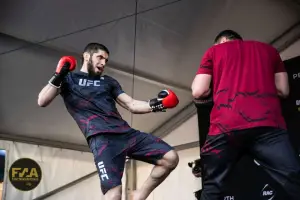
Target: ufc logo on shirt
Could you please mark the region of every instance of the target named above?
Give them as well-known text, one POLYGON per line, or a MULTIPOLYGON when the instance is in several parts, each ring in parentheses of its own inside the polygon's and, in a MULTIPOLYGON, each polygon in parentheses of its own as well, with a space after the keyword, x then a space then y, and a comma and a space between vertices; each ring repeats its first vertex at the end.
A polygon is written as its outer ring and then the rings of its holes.
POLYGON ((100 80, 91 80, 83 79, 79 79, 79 85, 82 86, 100 86, 100 80))
POLYGON ((101 162, 98 162, 97 166, 98 164, 98 166, 101 179, 103 182, 106 178, 106 180, 109 180, 109 178, 106 171, 103 161, 99 161, 101 162))

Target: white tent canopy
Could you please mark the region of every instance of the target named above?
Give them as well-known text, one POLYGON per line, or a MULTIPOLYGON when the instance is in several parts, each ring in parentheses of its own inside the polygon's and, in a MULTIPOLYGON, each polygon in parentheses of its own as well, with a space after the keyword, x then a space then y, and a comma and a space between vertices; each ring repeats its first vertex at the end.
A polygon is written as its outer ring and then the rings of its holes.
MULTIPOLYGON (((156 113, 145 115, 133 115, 119 107, 121 114, 134 128, 160 136, 175 146, 192 143, 194 147, 198 139, 196 110, 192 102, 190 86, 203 54, 212 44, 214 37, 221 31, 225 29, 232 29, 238 32, 246 39, 257 40, 274 44, 280 51, 285 49, 299 38, 300 7, 297 0, 180 0, 62 0, 46 0, 42 1, 32 0, 21 1, 13 0, 0 2, 1 13, 0 24, 0 88, 2 94, 0 98, 0 139, 89 152, 85 139, 77 126, 64 107, 62 100, 58 97, 48 108, 40 108, 37 104, 37 95, 52 75, 60 57, 66 55, 72 55, 77 57, 79 61, 83 49, 88 42, 100 42, 108 47, 111 53, 106 71, 107 74, 117 79, 127 93, 137 99, 146 100, 153 97, 162 89, 169 88, 176 92, 180 100, 179 106, 164 113, 156 113)), ((297 45, 291 52, 285 53, 286 58, 300 50, 297 45)))

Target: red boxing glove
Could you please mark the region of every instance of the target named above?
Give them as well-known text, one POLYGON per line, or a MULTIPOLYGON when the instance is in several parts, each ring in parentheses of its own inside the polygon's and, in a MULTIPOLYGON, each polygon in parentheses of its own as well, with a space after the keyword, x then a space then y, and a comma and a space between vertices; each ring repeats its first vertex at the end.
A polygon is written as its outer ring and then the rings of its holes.
POLYGON ((149 106, 151 107, 152 111, 152 112, 156 112, 163 111, 168 108, 173 108, 177 106, 179 102, 178 98, 175 93, 171 90, 163 90, 158 94, 158 98, 151 99, 149 102, 149 106))
POLYGON ((62 82, 64 78, 69 72, 74 70, 76 68, 77 62, 75 58, 71 56, 63 56, 58 63, 55 73, 49 81, 49 84, 57 88, 60 88, 62 82))
POLYGON ((60 74, 64 67, 69 73, 69 71, 73 71, 76 68, 77 62, 75 58, 71 56, 66 56, 62 57, 59 61, 56 69, 56 73, 60 74))

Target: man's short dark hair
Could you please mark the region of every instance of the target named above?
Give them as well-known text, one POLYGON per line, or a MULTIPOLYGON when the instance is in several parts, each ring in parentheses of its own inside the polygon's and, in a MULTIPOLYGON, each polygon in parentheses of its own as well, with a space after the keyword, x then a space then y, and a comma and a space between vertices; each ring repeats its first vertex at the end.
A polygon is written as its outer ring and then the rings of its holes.
POLYGON ((225 31, 221 31, 216 37, 214 42, 217 43, 218 43, 221 38, 224 37, 230 40, 243 40, 243 38, 236 32, 232 30, 223 30, 225 31))
POLYGON ((108 49, 105 45, 97 43, 89 43, 84 49, 84 53, 88 53, 92 54, 95 53, 100 50, 104 51, 108 54, 109 54, 109 50, 108 49))
MULTIPOLYGON (((89 43, 84 49, 83 53, 88 53, 92 55, 93 54, 99 51, 100 50, 105 51, 109 56, 109 52, 108 48, 104 45, 99 43, 89 43)), ((82 55, 82 57, 82 64, 84 60, 83 57, 82 55)))

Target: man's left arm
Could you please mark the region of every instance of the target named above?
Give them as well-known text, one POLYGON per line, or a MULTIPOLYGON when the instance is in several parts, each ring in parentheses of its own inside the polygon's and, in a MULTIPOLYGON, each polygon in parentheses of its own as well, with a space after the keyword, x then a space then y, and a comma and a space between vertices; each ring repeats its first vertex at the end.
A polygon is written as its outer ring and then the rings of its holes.
POLYGON ((169 90, 163 90, 159 92, 158 97, 151 99, 148 101, 143 101, 134 99, 123 91, 120 85, 117 81, 114 81, 114 84, 113 95, 117 103, 124 108, 135 114, 144 114, 152 112, 161 112, 166 110, 164 109, 172 108, 176 107, 179 102, 179 101, 176 95, 173 91, 169 90))
POLYGON ((200 66, 193 81, 191 88, 192 90, 192 94, 195 99, 204 99, 208 97, 211 93, 211 87, 210 89, 212 79, 213 67, 212 51, 210 48, 204 55, 201 61, 200 66))
POLYGON ((167 109, 176 107, 179 101, 176 95, 170 90, 162 90, 158 95, 158 97, 151 99, 148 101, 135 100, 130 96, 125 93, 120 94, 116 99, 119 105, 128 110, 132 113, 137 114, 143 114, 153 112, 161 112, 166 110, 167 109))
POLYGON ((116 101, 119 105, 132 113, 137 114, 143 114, 152 112, 152 110, 148 102, 146 101, 142 101, 133 99, 132 97, 125 93, 121 93, 116 99, 116 101))

